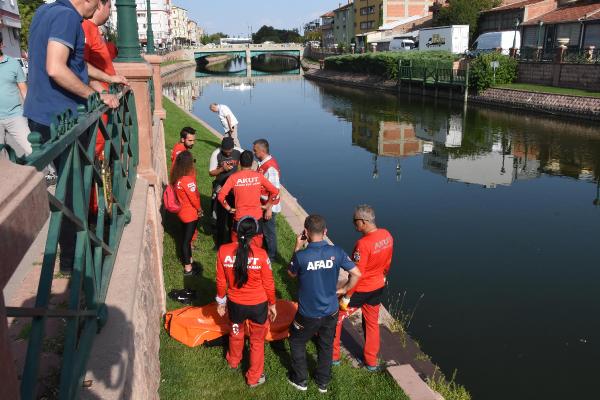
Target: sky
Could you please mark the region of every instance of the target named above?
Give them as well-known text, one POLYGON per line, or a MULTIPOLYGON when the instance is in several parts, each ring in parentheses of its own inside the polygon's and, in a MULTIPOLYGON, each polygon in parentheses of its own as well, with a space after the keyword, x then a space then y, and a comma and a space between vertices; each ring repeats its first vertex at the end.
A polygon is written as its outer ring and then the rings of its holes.
POLYGON ((251 28, 254 33, 263 25, 269 25, 279 29, 291 29, 296 28, 300 30, 305 23, 315 19, 321 15, 338 7, 340 3, 345 4, 347 0, 224 0, 173 0, 172 3, 188 10, 188 18, 194 20, 209 33, 223 32, 232 36, 247 36, 251 28))

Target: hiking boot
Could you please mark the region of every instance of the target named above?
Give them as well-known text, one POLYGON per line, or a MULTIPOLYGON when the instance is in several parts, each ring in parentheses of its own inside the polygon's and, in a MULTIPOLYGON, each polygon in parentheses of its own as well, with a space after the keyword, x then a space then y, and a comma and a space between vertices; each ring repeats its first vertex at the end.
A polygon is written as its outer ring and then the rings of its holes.
POLYGON ((307 382, 305 381, 299 382, 295 382, 290 378, 288 378, 288 382, 295 388, 301 391, 307 391, 307 382))
POLYGON ((265 374, 262 374, 257 382, 253 384, 251 384, 247 385, 251 388, 254 388, 265 383, 266 379, 265 374))

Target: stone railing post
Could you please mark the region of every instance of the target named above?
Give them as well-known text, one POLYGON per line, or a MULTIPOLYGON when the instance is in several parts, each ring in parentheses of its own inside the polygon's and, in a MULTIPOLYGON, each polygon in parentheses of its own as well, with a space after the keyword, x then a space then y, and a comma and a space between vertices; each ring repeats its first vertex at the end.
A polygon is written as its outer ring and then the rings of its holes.
POLYGON ((43 226, 49 215, 48 196, 42 174, 36 171, 34 167, 19 166, 6 160, 0 159, 0 185, 3 189, 0 193, 0 252, 2 259, 0 266, 0 366, 0 383, 0 398, 13 400, 20 398, 19 390, 20 386, 10 346, 4 296, 2 292, 23 257, 43 226))
POLYGON ((155 95, 155 108, 153 111, 153 115, 163 120, 166 118, 166 112, 163 107, 162 102, 162 89, 161 68, 161 64, 165 58, 158 55, 147 55, 143 56, 147 62, 151 64, 153 72, 153 79, 155 95))

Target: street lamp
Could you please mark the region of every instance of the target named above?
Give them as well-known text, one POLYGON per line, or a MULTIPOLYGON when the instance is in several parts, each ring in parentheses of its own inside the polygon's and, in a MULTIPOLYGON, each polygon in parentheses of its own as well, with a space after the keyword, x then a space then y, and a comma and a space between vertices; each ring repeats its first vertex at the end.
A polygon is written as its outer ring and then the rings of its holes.
POLYGON ((117 27, 118 37, 117 41, 118 57, 114 60, 117 62, 142 62, 143 60, 141 56, 137 20, 136 4, 135 0, 116 0, 117 16, 117 27))
POLYGON ((154 54, 155 52, 154 43, 154 39, 152 26, 151 13, 151 4, 150 0, 147 0, 146 12, 147 14, 147 45, 146 50, 147 48, 147 54, 154 54))
POLYGON ((518 18, 515 18, 515 23, 513 43, 512 49, 513 53, 513 57, 516 57, 517 50, 516 47, 516 38, 518 31, 518 29, 520 22, 518 18))

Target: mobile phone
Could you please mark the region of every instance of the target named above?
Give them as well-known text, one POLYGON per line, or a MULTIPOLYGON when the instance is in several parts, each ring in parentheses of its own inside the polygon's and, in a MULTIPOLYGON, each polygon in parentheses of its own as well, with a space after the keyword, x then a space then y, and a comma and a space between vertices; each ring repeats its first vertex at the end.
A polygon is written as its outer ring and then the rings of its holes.
POLYGON ((301 235, 301 240, 307 240, 306 231, 303 231, 301 235))

